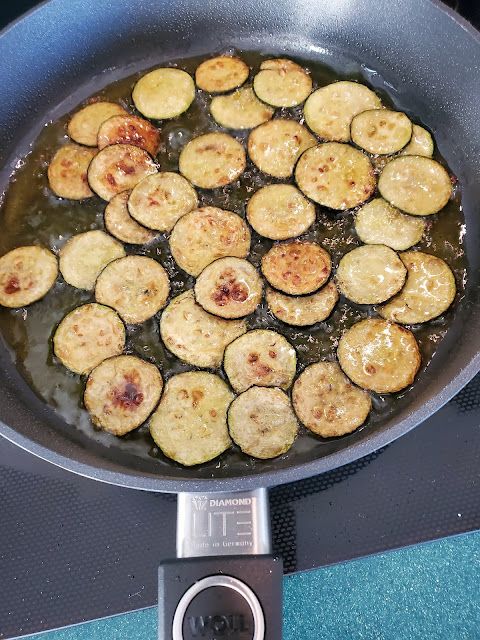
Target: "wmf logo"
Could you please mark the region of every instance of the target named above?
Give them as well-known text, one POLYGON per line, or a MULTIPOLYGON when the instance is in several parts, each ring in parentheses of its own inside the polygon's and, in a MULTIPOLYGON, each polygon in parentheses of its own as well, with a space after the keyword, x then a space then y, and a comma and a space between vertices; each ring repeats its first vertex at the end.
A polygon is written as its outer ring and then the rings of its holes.
POLYGON ((191 499, 193 500, 192 501, 194 506, 197 511, 206 511, 208 502, 208 500, 206 496, 196 496, 191 499))

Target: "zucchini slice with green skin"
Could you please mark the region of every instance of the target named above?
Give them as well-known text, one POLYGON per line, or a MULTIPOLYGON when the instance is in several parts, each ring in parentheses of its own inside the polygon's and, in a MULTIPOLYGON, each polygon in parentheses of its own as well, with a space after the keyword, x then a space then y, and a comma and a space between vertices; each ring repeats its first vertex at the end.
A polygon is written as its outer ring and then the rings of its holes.
POLYGON ((261 235, 272 240, 283 240, 299 236, 311 226, 315 220, 316 214, 314 205, 304 197, 302 193, 293 185, 283 184, 276 184, 263 187, 257 191, 248 202, 246 208, 247 218, 252 227, 261 235))
POLYGON ((360 208, 355 217, 355 229, 361 241, 367 244, 382 244, 388 246, 397 251, 404 250, 420 242, 425 229, 426 223, 422 218, 405 215, 382 198, 376 198, 360 208))
POLYGON ((305 151, 300 158, 295 169, 295 179, 299 188, 307 197, 321 205, 338 210, 344 210, 352 208, 368 200, 374 192, 376 187, 376 181, 373 167, 368 157, 362 152, 346 144, 334 142, 320 144, 305 151))
POLYGON ((363 245, 345 254, 340 261, 336 273, 336 283, 341 292, 350 300, 358 304, 377 304, 387 300, 400 291, 405 282, 407 272, 403 263, 395 252, 390 248, 384 245, 363 245))
POLYGON ((137 81, 132 93, 132 98, 137 110, 145 117, 158 120, 174 118, 185 112, 189 108, 195 97, 195 86, 192 77, 184 71, 176 68, 158 68, 146 74, 137 81))
POLYGON ((213 207, 202 207, 184 215, 178 221, 172 231, 169 242, 172 255, 178 266, 190 275, 198 276, 207 265, 221 257, 230 256, 242 258, 246 257, 250 249, 251 236, 247 225, 241 217, 232 212, 213 207))
POLYGON ((104 148, 93 158, 88 169, 88 181, 92 190, 104 200, 109 201, 117 194, 133 188, 139 182, 149 175, 157 173, 158 168, 147 152, 133 145, 115 144, 104 148))
POLYGON ((160 132, 156 127, 146 120, 129 114, 113 116, 102 123, 98 131, 97 140, 97 145, 100 150, 112 144, 128 144, 142 148, 149 153, 152 157, 156 156, 159 150, 160 142, 160 132))
POLYGON ((115 103, 103 101, 99 101, 90 104, 84 107, 74 114, 68 124, 67 130, 70 137, 77 143, 92 147, 97 147, 97 137, 99 129, 103 122, 115 115, 128 115, 125 109, 120 105, 115 103))
POLYGON ((337 356, 341 367, 346 375, 358 386, 383 394, 397 392, 412 384, 420 366, 421 360, 419 348, 413 333, 401 326, 378 318, 368 318, 355 324, 341 336, 337 350, 337 356))
POLYGON ((261 268, 264 276, 274 288, 291 295, 303 295, 312 293, 317 290, 328 280, 331 269, 331 260, 328 252, 316 243, 303 241, 294 241, 274 245, 262 258, 261 268))
POLYGON ((156 234, 149 229, 147 229, 136 222, 130 215, 128 210, 127 203, 131 191, 125 191, 114 196, 106 206, 104 214, 104 221, 107 231, 113 236, 124 243, 142 245, 149 243, 156 238, 156 234))
POLYGON ((339 297, 337 289, 333 281, 330 281, 315 294, 304 296, 289 296, 269 288, 267 289, 266 296, 267 303, 270 311, 276 318, 287 324, 294 326, 309 326, 327 319, 332 312, 337 302, 339 297))
POLYGON ((38 246, 23 246, 11 250, 0 258, 0 305, 11 308, 17 308, 26 306, 43 298, 54 285, 58 274, 58 262, 56 256, 48 249, 38 246))
POLYGON ((412 123, 405 113, 382 109, 371 109, 357 114, 352 120, 350 130, 351 140, 358 146, 371 154, 388 155, 398 152, 406 146, 412 137, 412 123))
POLYGON ((205 189, 213 189, 222 187, 235 181, 244 171, 246 164, 246 156, 243 146, 234 138, 228 134, 216 132, 205 134, 193 139, 182 149, 179 159, 179 171, 195 186, 205 189))
POLYGON ((408 272, 406 283, 401 292, 390 301, 379 309, 379 314, 387 320, 404 324, 413 324, 426 322, 443 314, 451 306, 456 294, 456 287, 454 275, 444 260, 432 255, 417 251, 409 251, 399 255, 408 272))
POLYGON ((122 355, 107 359, 97 366, 90 374, 87 380, 84 395, 84 403, 94 425, 116 436, 122 436, 143 424, 158 404, 163 386, 162 376, 156 366, 137 357, 129 355, 122 355))
POLYGON ((411 140, 403 150, 402 150, 400 155, 415 155, 429 157, 433 157, 434 147, 434 143, 431 134, 425 129, 419 125, 413 124, 413 128, 411 140))
POLYGON ((126 339, 125 326, 116 312, 112 309, 96 303, 89 303, 76 308, 65 316, 58 326, 53 337, 53 345, 54 353, 64 366, 75 373, 82 375, 88 373, 106 359, 121 354, 124 348, 126 339))
POLYGON ((135 255, 131 255, 110 262, 98 276, 95 286, 95 298, 97 302, 114 308, 125 322, 129 324, 137 324, 145 321, 156 314, 165 304, 169 294, 170 286, 168 275, 160 263, 150 257, 135 255))
POLYGON ((295 120, 281 118, 272 120, 257 127, 250 134, 248 140, 248 152, 251 160, 262 172, 278 178, 287 178, 291 176, 298 158, 307 149, 315 145, 317 141, 309 131, 295 120))
POLYGON ((236 319, 253 313, 262 300, 263 286, 262 281, 255 267, 247 260, 235 257, 225 257, 214 261, 205 268, 198 277, 194 287, 196 301, 208 312, 226 319, 236 319))
POLYGON ((258 99, 251 87, 246 87, 239 89, 232 93, 227 95, 213 97, 210 107, 211 114, 216 122, 223 127, 238 130, 253 128, 271 119, 274 113, 274 109, 265 104, 258 99))
POLYGON ((430 158, 422 156, 401 156, 393 159, 385 167, 379 178, 378 187, 381 196, 392 205, 409 214, 422 216, 434 214, 441 210, 448 202, 452 194, 452 185, 449 175, 442 165, 430 158))
POLYGON ((48 169, 48 175, 49 185, 54 194, 62 198, 77 200, 88 198, 94 195, 88 184, 87 174, 90 163, 98 151, 74 144, 67 144, 59 149, 55 154, 50 163, 48 169))
POLYGON ((253 83, 254 90, 256 94, 263 102, 276 107, 293 107, 303 103, 312 91, 312 81, 311 77, 307 71, 297 64, 287 59, 278 58, 267 60, 261 63, 259 72, 255 77, 253 83))
POLYGON ((280 389, 254 386, 238 396, 231 404, 228 411, 228 425, 231 438, 245 454, 261 459, 267 459, 274 458, 286 452, 291 448, 298 431, 298 423, 287 394, 280 389))
POLYGON ((315 133, 325 140, 329 141, 348 142, 350 138, 350 127, 353 117, 365 110, 380 109, 382 105, 379 97, 365 85, 349 81, 339 81, 319 88, 310 95, 304 105, 304 115, 307 126, 315 133))
POLYGON ((366 391, 354 386, 344 374, 336 362, 317 362, 307 367, 300 375, 293 386, 292 397, 293 405, 298 418, 310 431, 324 438, 343 436, 354 431, 365 422, 371 409, 371 397, 366 391))
POLYGON ((70 238, 60 251, 59 260, 60 271, 65 281, 72 286, 80 289, 93 290, 98 276, 108 263, 126 255, 122 244, 101 230, 94 230, 78 234, 70 238))
POLYGON ((296 352, 292 345, 280 334, 271 330, 257 329, 246 333, 235 340, 225 348, 224 363, 224 370, 233 389, 238 393, 242 392, 252 386, 277 387, 286 390, 291 386, 296 372, 296 352))
POLYGON ((198 66, 195 75, 195 80, 198 87, 203 90, 209 93, 223 93, 239 87, 244 84, 249 75, 249 68, 245 62, 237 57, 229 56, 219 56, 206 60, 198 66))
POLYGON ((195 301, 193 290, 188 290, 173 299, 163 311, 160 321, 160 332, 163 343, 173 354, 183 361, 195 366, 205 368, 217 368, 221 366, 226 346, 235 339, 247 331, 247 326, 245 320, 225 320, 212 315, 203 310, 195 301))
POLYGON ((178 219, 198 206, 198 198, 195 190, 187 180, 177 173, 169 172, 159 172, 144 179, 135 186, 128 201, 128 209, 131 216, 143 226, 160 231, 171 231, 178 219))
POLYGON ((207 372, 193 371, 175 375, 167 381, 160 404, 150 420, 150 432, 156 444, 166 456, 185 466, 192 466, 212 460, 229 448, 231 443, 227 425, 227 410, 234 396, 220 376, 207 372))

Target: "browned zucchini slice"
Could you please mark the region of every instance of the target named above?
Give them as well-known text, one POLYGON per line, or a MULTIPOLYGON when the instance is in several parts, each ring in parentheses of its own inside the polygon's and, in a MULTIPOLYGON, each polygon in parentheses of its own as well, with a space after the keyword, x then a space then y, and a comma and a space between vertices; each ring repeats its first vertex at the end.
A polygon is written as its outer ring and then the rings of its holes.
POLYGON ((48 167, 48 175, 49 185, 52 191, 59 197, 75 200, 79 200, 90 197, 94 195, 88 184, 87 174, 90 163, 98 151, 73 144, 67 144, 59 149, 54 156, 48 167))
POLYGON ((198 87, 203 90, 210 93, 223 93, 239 87, 247 80, 249 73, 249 68, 246 63, 237 57, 229 56, 219 56, 206 60, 198 66, 195 75, 195 80, 198 87))
POLYGON ((55 283, 58 273, 58 265, 56 256, 47 249, 39 246, 24 246, 13 249, 0 258, 0 305, 11 308, 17 308, 29 305, 45 296, 55 283))
POLYGON ((160 133, 158 129, 146 120, 129 114, 116 115, 103 122, 98 130, 97 145, 100 150, 112 144, 128 144, 142 148, 146 151, 153 157, 157 155, 160 144, 160 133))

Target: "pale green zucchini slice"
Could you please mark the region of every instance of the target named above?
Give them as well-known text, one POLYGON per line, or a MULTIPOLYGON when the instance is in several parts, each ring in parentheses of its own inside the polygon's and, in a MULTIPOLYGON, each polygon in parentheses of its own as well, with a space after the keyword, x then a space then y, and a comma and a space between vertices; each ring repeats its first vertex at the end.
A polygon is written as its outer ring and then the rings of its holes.
POLYGON ((376 182, 373 167, 368 157, 362 152, 346 144, 334 142, 320 144, 305 151, 298 161, 295 171, 295 179, 299 188, 307 197, 321 205, 334 209, 341 210, 350 209, 368 200, 375 190, 376 182))
POLYGON ((182 149, 179 159, 179 170, 188 180, 196 186, 205 189, 213 189, 222 187, 235 181, 244 171, 246 164, 246 156, 243 146, 233 137, 224 133, 215 132, 202 135, 193 139, 182 149))
POLYGON ((223 93, 239 87, 246 81, 249 75, 249 68, 246 63, 237 57, 229 56, 219 56, 206 60, 198 66, 195 75, 195 80, 198 87, 203 90, 209 93, 223 93))
POLYGON ((165 304, 169 294, 170 286, 168 275, 160 263, 149 257, 137 255, 130 255, 110 262, 98 276, 95 286, 95 298, 97 302, 114 308, 125 322, 129 324, 137 324, 145 321, 157 313, 165 304))
POLYGON ((312 79, 308 72, 300 66, 292 61, 287 59, 277 58, 279 59, 270 59, 261 63, 259 72, 255 77, 253 83, 254 90, 256 94, 263 102, 276 107, 293 107, 303 103, 312 91, 312 79))
POLYGON ((160 231, 171 231, 178 219, 198 206, 198 198, 195 190, 187 180, 177 173, 169 172, 159 172, 144 179, 135 186, 128 201, 128 209, 131 216, 143 226, 160 231))
POLYGON ((263 172, 278 178, 287 178, 292 175, 296 161, 305 150, 315 145, 317 141, 309 131, 295 120, 279 118, 260 125, 251 132, 248 139, 248 153, 253 163, 263 172))
POLYGON ((302 295, 311 293, 317 290, 328 280, 331 269, 331 260, 328 252, 316 243, 303 241, 294 241, 274 245, 262 258, 261 267, 263 274, 272 287, 291 295, 302 295))
POLYGON ((132 98, 137 110, 145 117, 158 120, 175 118, 187 110, 195 98, 195 86, 192 77, 184 71, 176 68, 158 68, 146 74, 137 81, 132 93, 132 98))
POLYGON ((223 127, 237 130, 253 128, 271 119, 274 113, 273 109, 259 100, 251 87, 246 87, 239 89, 232 93, 227 95, 213 97, 210 107, 211 114, 216 122, 223 127))
POLYGON ((348 377, 359 386, 382 394, 395 392, 399 391, 412 384, 420 366, 421 360, 419 348, 414 335, 408 330, 396 324, 377 318, 370 318, 356 323, 342 335, 337 350, 337 356, 341 367, 348 377))
POLYGON ((415 155, 429 157, 433 157, 434 147, 434 143, 431 134, 425 129, 419 125, 413 124, 412 138, 405 148, 401 151, 401 155, 415 155))
POLYGON ((417 251, 403 252, 400 257, 408 271, 406 283, 401 292, 389 302, 379 309, 380 315, 386 319, 403 324, 415 324, 429 321, 443 314, 451 306, 456 294, 456 287, 454 275, 444 260, 432 255, 417 251))
POLYGON ((193 290, 189 290, 174 298, 162 313, 160 321, 160 331, 162 340, 166 347, 176 356, 183 361, 198 367, 211 368, 218 368, 222 364, 225 349, 228 344, 247 331, 246 321, 242 320, 225 320, 207 313, 202 307, 195 302, 193 290))
POLYGON ((213 459, 229 448, 231 444, 227 424, 227 410, 234 396, 225 383, 219 376, 207 372, 193 371, 175 375, 167 381, 160 404, 150 420, 150 432, 153 439, 164 455, 185 466, 197 465, 213 459))
POLYGON ((286 390, 290 387, 296 372, 296 364, 297 360, 295 350, 285 337, 274 331, 270 330, 257 329, 246 333, 235 340, 225 348, 224 361, 224 370, 233 389, 238 393, 242 392, 252 386, 258 386, 279 387, 286 390))
POLYGON ((337 363, 324 361, 315 363, 307 367, 300 375, 293 386, 292 397, 293 405, 298 418, 309 430, 318 435, 325 438, 342 436, 352 432, 364 423, 371 409, 371 398, 367 392, 353 385, 344 374, 337 363))
POLYGON ((266 296, 267 303, 270 311, 276 318, 287 324, 295 326, 308 326, 325 320, 329 317, 335 306, 339 297, 337 289, 333 281, 330 281, 316 293, 311 295, 297 296, 289 296, 269 288, 267 289, 266 296))
POLYGON ((59 149, 55 154, 48 167, 48 175, 49 185, 54 194, 62 198, 77 200, 88 198, 94 195, 88 184, 87 174, 90 163, 98 151, 95 149, 91 149, 74 144, 67 144, 59 149))
POLYGON ((355 216, 355 229, 361 241, 367 244, 383 244, 397 251, 404 250, 420 242, 425 229, 426 223, 422 218, 405 215, 382 198, 375 198, 360 209, 355 216))
POLYGON ((314 205, 304 197, 298 189, 292 185, 284 184, 276 184, 263 187, 257 191, 247 203, 247 218, 252 227, 261 235, 272 240, 283 240, 301 235, 314 223, 316 215, 314 205))
POLYGON ((336 282, 341 293, 350 300, 358 304, 377 304, 387 300, 400 291, 405 282, 407 272, 403 263, 395 252, 390 248, 384 245, 363 245, 345 254, 340 261, 336 273, 336 282))
POLYGON ((94 230, 78 234, 70 238, 60 251, 60 257, 59 264, 61 273, 65 281, 72 286, 82 289, 89 290, 93 289, 98 276, 108 263, 126 255, 122 244, 101 230, 94 230))
POLYGON ((394 206, 411 215, 431 215, 441 210, 448 202, 452 194, 452 184, 448 173, 443 166, 434 160, 423 156, 400 156, 390 161, 386 166, 380 176, 378 184, 378 188, 382 197, 394 206))
POLYGON ((112 309, 96 303, 89 303, 76 308, 65 316, 58 326, 53 337, 53 346, 55 355, 65 367, 80 375, 87 374, 105 359, 121 354, 124 348, 126 339, 125 326, 116 312, 112 309))
POLYGON ((58 264, 56 256, 48 249, 38 246, 23 246, 11 250, 0 258, 0 305, 11 308, 17 308, 29 305, 43 298, 53 286, 58 275, 58 264))
POLYGON ((384 109, 371 109, 357 114, 352 120, 350 130, 351 140, 358 146, 371 154, 388 155, 398 152, 406 146, 412 137, 412 123, 405 113, 384 109))
POLYGON ((84 395, 84 403, 94 425, 116 436, 122 436, 143 424, 158 404, 163 386, 162 376, 156 366, 137 357, 129 355, 122 355, 107 359, 97 366, 90 374, 87 380, 84 395))
POLYGON ((238 396, 231 404, 228 411, 228 425, 231 438, 245 454, 261 459, 267 459, 274 458, 286 452, 291 448, 298 431, 298 423, 287 394, 280 389, 254 386, 238 396))
POLYGON ((156 237, 155 233, 137 223, 130 215, 128 210, 127 203, 131 191, 125 191, 114 196, 106 206, 104 214, 104 221, 107 231, 113 236, 124 243, 142 245, 149 243, 156 237))
POLYGON ((115 115, 127 115, 125 109, 118 104, 104 101, 99 101, 90 104, 84 107, 74 114, 68 124, 67 130, 70 137, 76 142, 80 144, 93 147, 97 147, 97 137, 99 129, 103 122, 115 115))
POLYGON ((249 253, 251 237, 248 227, 242 218, 235 213, 214 207, 203 207, 187 214, 180 218, 173 229, 170 238, 170 247, 172 255, 179 267, 191 275, 196 276, 209 264, 220 257, 230 256, 243 258, 249 253))
POLYGON ((146 151, 153 157, 157 155, 160 144, 160 132, 156 127, 146 120, 130 114, 125 114, 121 115, 116 115, 103 122, 98 130, 97 141, 97 145, 100 150, 112 144, 128 144, 142 148, 146 151))
POLYGON ((263 286, 262 281, 254 266, 247 260, 235 257, 225 257, 216 260, 207 266, 198 277, 194 289, 196 301, 208 312, 226 319, 236 319, 253 313, 260 303, 263 292, 263 286))
POLYGON ((320 88, 313 92, 308 98, 304 106, 305 122, 311 130, 325 140, 332 141, 346 142, 350 140, 350 125, 354 116, 366 110, 381 108, 381 99, 365 85, 349 81, 339 81, 320 88))

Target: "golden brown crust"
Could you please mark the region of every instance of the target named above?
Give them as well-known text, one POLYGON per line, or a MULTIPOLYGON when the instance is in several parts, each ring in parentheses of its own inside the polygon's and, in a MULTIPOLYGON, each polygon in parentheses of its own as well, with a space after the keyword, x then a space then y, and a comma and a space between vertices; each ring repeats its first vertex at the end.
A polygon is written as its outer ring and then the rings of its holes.
POLYGON ((249 68, 246 63, 237 57, 229 56, 216 56, 201 63, 197 68, 195 75, 195 80, 198 87, 203 90, 210 93, 221 93, 226 92, 241 86, 247 80, 249 73, 249 68))
POLYGON ((58 275, 58 264, 56 256, 45 248, 38 246, 23 246, 12 250, 0 258, 0 305, 11 308, 19 308, 30 304, 44 297, 53 286, 58 275))
POLYGON ((90 197, 94 195, 88 184, 87 174, 90 163, 98 151, 74 144, 67 144, 59 149, 55 154, 50 163, 48 169, 48 175, 49 185, 51 189, 57 196, 68 199, 79 200, 90 197))
POLYGON ((113 144, 127 144, 139 147, 143 149, 153 157, 157 155, 160 144, 160 132, 156 127, 146 120, 129 114, 117 115, 110 118, 102 123, 98 131, 97 142, 99 150, 113 144))

